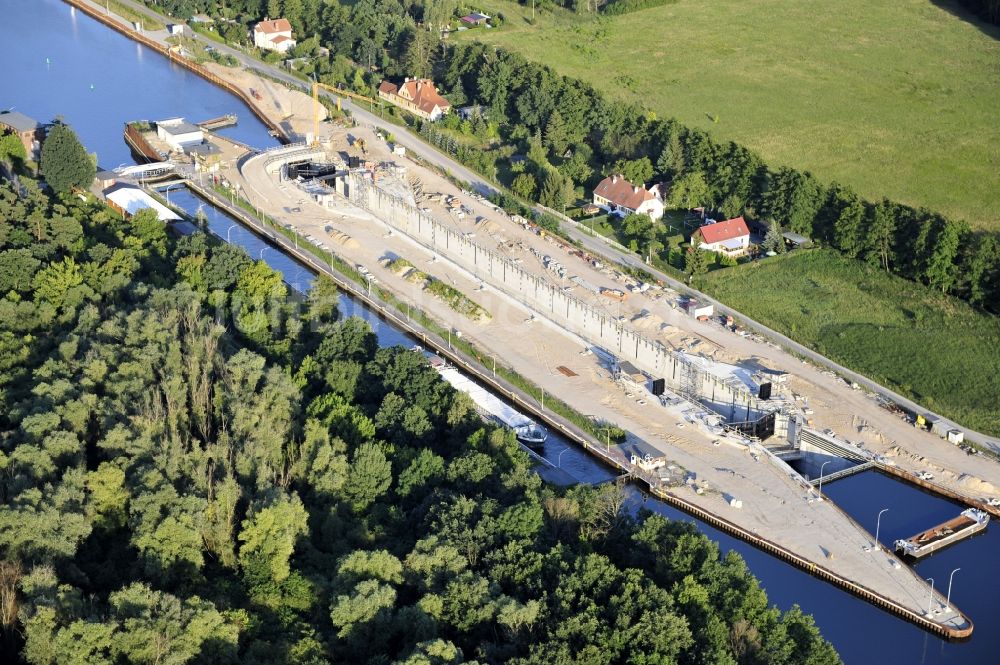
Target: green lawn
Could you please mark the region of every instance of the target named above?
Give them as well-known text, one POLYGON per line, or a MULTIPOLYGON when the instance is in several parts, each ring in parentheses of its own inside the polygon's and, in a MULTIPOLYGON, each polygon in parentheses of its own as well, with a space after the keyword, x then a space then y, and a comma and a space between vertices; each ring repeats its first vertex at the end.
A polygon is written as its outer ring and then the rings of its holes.
POLYGON ((696 281, 696 285, 729 305, 837 361, 880 382, 957 421, 984 432, 1000 435, 1000 319, 975 311, 966 304, 846 258, 830 250, 801 250, 781 256, 709 274, 696 281))
POLYGON ((758 151, 773 166, 785 164, 812 171, 825 182, 840 180, 871 199, 885 195, 908 204, 929 207, 982 228, 1000 229, 1000 29, 983 24, 953 5, 925 0, 711 0, 687 0, 618 17, 603 18, 566 12, 540 13, 534 25, 525 20, 531 11, 506 0, 483 0, 485 12, 502 12, 508 20, 499 30, 469 30, 458 35, 461 40, 477 39, 511 48, 562 73, 585 80, 606 93, 711 132, 718 139, 737 141, 758 151))

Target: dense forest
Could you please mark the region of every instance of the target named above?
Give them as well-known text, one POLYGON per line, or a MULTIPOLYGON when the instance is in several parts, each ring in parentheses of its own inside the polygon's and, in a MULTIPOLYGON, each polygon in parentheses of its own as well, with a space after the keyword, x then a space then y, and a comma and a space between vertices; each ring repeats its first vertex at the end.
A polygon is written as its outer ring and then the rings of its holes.
MULTIPOLYGON (((321 277, 305 299, 290 298, 279 274, 235 248, 200 232, 178 239, 148 210, 127 219, 78 192, 58 193, 7 164, 0 182, 0 625, 5 655, 35 665, 82 663, 410 663, 672 663, 823 664, 840 662, 807 615, 774 609, 738 554, 722 553, 692 525, 630 510, 622 486, 558 488, 544 486, 510 432, 484 423, 465 396, 444 383, 418 351, 380 347, 363 319, 341 317, 333 284, 321 277)), ((63 125, 60 150, 78 154, 75 136, 63 125)))

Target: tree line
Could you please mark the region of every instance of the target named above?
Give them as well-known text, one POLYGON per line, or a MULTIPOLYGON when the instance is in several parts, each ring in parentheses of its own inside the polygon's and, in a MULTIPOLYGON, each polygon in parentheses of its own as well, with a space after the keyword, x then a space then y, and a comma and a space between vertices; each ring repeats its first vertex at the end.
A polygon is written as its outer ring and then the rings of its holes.
POLYGON ((305 299, 290 299, 279 273, 201 232, 178 239, 148 210, 127 218, 95 201, 46 189, 28 175, 0 182, 0 572, 0 636, 5 654, 31 665, 82 663, 354 663, 424 665, 468 663, 837 663, 838 658, 807 615, 774 608, 738 554, 724 554, 690 524, 631 510, 622 486, 559 488, 544 486, 510 431, 483 422, 469 399, 446 384, 417 351, 380 347, 365 320, 342 317, 335 287, 321 276, 305 299))
POLYGON ((674 207, 704 206, 729 218, 741 214, 828 243, 847 255, 995 311, 1000 310, 1000 242, 996 233, 972 232, 967 224, 924 209, 916 209, 885 199, 874 202, 864 200, 847 186, 821 183, 809 173, 790 168, 770 169, 755 153, 735 143, 719 143, 704 132, 607 99, 585 83, 557 75, 554 71, 510 52, 478 44, 456 46, 437 66, 438 78, 447 90, 488 107, 491 120, 507 121, 504 138, 526 152, 530 181, 517 192, 556 208, 578 187, 590 188, 610 172, 624 172, 637 182, 659 181, 668 183, 667 205, 674 207))

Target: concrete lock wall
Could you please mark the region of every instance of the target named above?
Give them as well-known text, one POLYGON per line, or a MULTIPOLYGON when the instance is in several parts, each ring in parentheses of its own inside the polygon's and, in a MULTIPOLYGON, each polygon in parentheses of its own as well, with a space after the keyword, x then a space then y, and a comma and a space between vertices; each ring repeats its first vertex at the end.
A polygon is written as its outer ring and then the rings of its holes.
POLYGON ((337 181, 335 189, 351 201, 434 252, 448 258, 480 279, 590 342, 633 364, 653 377, 662 377, 673 391, 692 395, 729 420, 738 422, 757 418, 767 412, 745 385, 719 378, 697 369, 662 344, 645 338, 602 311, 578 299, 525 270, 509 259, 476 243, 472 239, 446 227, 408 203, 379 189, 358 174, 353 174, 337 181))

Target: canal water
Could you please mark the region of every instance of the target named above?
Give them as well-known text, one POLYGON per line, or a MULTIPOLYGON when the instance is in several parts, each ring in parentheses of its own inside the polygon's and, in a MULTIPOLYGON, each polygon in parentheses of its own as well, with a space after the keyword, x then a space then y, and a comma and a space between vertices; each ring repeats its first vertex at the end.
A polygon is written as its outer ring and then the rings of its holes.
POLYGON ((239 124, 218 132, 262 149, 276 143, 265 125, 237 98, 147 48, 123 36, 59 0, 0 0, 0 36, 0 61, 4 69, 0 100, 0 110, 12 108, 45 124, 60 116, 76 131, 89 152, 96 152, 100 167, 110 169, 133 162, 122 136, 125 122, 132 120, 155 120, 181 116, 194 123, 235 112, 239 124))
MULTIPOLYGON (((241 124, 226 133, 259 148, 274 143, 263 125, 236 99, 85 16, 74 12, 59 0, 0 0, 5 25, 0 50, 6 69, 0 108, 11 107, 43 121, 60 114, 75 127, 90 151, 97 151, 102 166, 112 167, 130 160, 121 135, 122 124, 128 120, 181 116, 198 120, 236 111, 241 124)), ((983 535, 960 543, 917 564, 917 570, 945 590, 951 570, 961 568, 954 576, 952 600, 977 623, 974 637, 966 643, 947 643, 709 526, 695 521, 701 531, 719 543, 723 551, 734 550, 741 554, 776 606, 786 610, 796 603, 814 617, 823 635, 833 643, 846 663, 996 663, 1000 652, 1000 576, 994 573, 1000 546, 1000 524, 993 524, 983 535)), ((823 486, 824 492, 873 533, 878 510, 889 508, 882 518, 880 540, 886 545, 956 515, 962 508, 876 472, 868 472, 823 486)), ((281 273, 293 288, 307 291, 313 278, 312 272, 182 188, 169 191, 170 201, 193 213, 201 207, 214 234, 244 246, 252 257, 261 258, 281 273)), ((565 473, 581 482, 600 482, 612 476, 609 470, 553 433, 543 454, 561 467, 559 477, 565 473)), ((340 302, 345 315, 359 315, 369 320, 381 344, 414 344, 401 332, 346 297, 340 302)), ((634 504, 676 519, 694 520, 633 488, 629 490, 634 504)))

